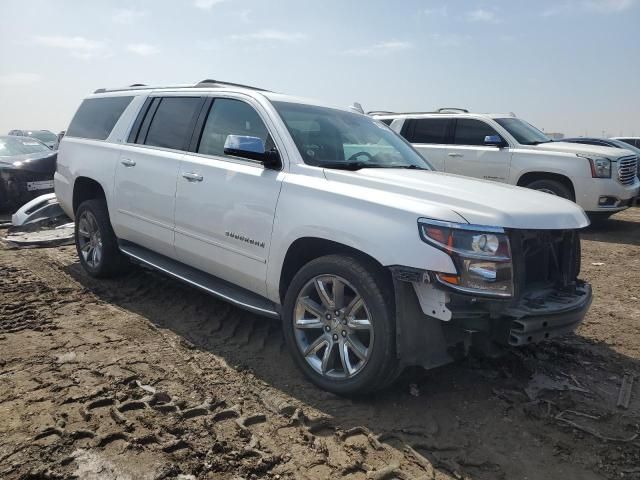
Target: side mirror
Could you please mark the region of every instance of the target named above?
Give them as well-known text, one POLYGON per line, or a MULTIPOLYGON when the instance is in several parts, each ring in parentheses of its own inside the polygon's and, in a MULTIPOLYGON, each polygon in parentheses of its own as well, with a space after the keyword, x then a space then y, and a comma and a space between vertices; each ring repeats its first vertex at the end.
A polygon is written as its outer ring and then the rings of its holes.
POLYGON ((501 148, 506 146, 506 142, 498 135, 487 135, 484 139, 484 145, 489 146, 495 146, 501 148))
POLYGON ((279 168, 281 164, 279 153, 275 148, 266 152, 263 140, 258 137, 235 135, 228 135, 224 145, 224 154, 259 161, 267 168, 279 168))

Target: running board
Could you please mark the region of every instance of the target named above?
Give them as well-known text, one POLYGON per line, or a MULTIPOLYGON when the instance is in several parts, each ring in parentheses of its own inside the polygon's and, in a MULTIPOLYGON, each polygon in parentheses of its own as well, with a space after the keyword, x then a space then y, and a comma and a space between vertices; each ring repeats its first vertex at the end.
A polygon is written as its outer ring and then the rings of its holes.
POLYGON ((274 318, 280 318, 275 303, 257 294, 194 268, 130 242, 119 239, 119 248, 122 253, 136 261, 166 274, 183 282, 201 289, 214 296, 241 308, 257 314, 274 318))

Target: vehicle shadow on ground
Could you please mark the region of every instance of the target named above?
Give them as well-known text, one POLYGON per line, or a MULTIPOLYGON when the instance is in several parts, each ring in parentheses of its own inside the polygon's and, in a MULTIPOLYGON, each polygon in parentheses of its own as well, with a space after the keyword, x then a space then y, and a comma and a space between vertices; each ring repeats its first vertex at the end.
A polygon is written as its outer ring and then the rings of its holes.
MULTIPOLYGON (((640 375, 640 363, 635 359, 619 354, 604 344, 595 344, 580 336, 572 336, 532 348, 511 351, 498 360, 472 358, 434 370, 410 369, 389 389, 363 398, 342 398, 317 389, 295 368, 285 346, 279 322, 255 316, 178 282, 142 268, 134 267, 131 273, 117 280, 97 281, 87 276, 77 262, 65 268, 68 274, 104 301, 141 316, 160 329, 168 329, 185 339, 197 349, 222 358, 233 368, 252 372, 258 379, 331 418, 331 425, 344 430, 363 426, 384 442, 403 452, 409 446, 427 458, 435 468, 450 475, 477 480, 504 478, 602 478, 603 468, 607 477, 628 465, 637 465, 640 460, 640 448, 633 442, 606 443, 602 439, 634 435, 640 418, 640 395, 636 395, 623 416, 615 407, 619 386, 625 371, 640 375), (555 417, 565 411, 584 413, 587 417, 570 417, 577 427, 555 417)), ((329 428, 316 435, 334 435, 334 429, 329 428)))
POLYGON ((614 215, 610 219, 599 222, 593 223, 586 229, 581 232, 581 238, 586 240, 609 243, 632 245, 636 246, 640 245, 640 207, 635 207, 625 211, 624 215, 624 219, 614 215))

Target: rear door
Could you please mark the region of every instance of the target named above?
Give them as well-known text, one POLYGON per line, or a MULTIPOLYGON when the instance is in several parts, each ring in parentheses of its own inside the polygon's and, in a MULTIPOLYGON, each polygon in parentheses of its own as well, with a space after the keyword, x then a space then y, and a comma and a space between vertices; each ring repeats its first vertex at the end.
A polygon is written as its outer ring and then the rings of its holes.
POLYGON ((127 142, 122 148, 115 178, 115 202, 118 219, 120 237, 170 257, 175 257, 174 240, 174 218, 176 183, 180 163, 189 144, 197 116, 204 100, 197 96, 165 96, 148 99, 134 125, 127 142))
POLYGON ((216 97, 208 100, 202 112, 191 147, 192 151, 185 156, 181 164, 177 181, 175 243, 178 259, 182 262, 262 295, 266 295, 266 266, 277 202, 285 172, 266 168, 259 162, 224 154, 224 145, 228 135, 256 136, 263 141, 267 150, 276 146, 272 134, 276 128, 269 128, 269 117, 253 99, 216 97))
POLYGON ((452 120, 448 118, 419 118, 415 119, 407 119, 404 124, 401 133, 426 160, 438 171, 445 171, 447 150, 450 139, 452 126, 452 120))
POLYGON ((506 183, 508 179, 512 152, 508 146, 502 147, 485 145, 485 136, 500 136, 494 128, 483 120, 472 118, 456 118, 455 123, 452 143, 447 150, 445 172, 506 183))

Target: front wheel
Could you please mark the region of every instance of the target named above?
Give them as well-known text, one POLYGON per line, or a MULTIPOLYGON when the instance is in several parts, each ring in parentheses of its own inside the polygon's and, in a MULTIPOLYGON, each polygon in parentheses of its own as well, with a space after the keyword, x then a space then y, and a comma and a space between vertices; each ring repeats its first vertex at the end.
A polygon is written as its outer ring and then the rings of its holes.
POLYGON ((295 276, 285 296, 283 317, 285 338, 297 364, 313 383, 326 390, 342 395, 370 392, 385 387, 394 380, 397 374, 397 362, 395 348, 395 329, 390 287, 382 272, 369 263, 350 256, 330 255, 309 262, 295 276))
POLYGON ((549 179, 540 179, 532 182, 526 185, 526 188, 532 189, 564 198, 568 200, 575 201, 574 195, 568 187, 562 183, 558 181, 549 179))

